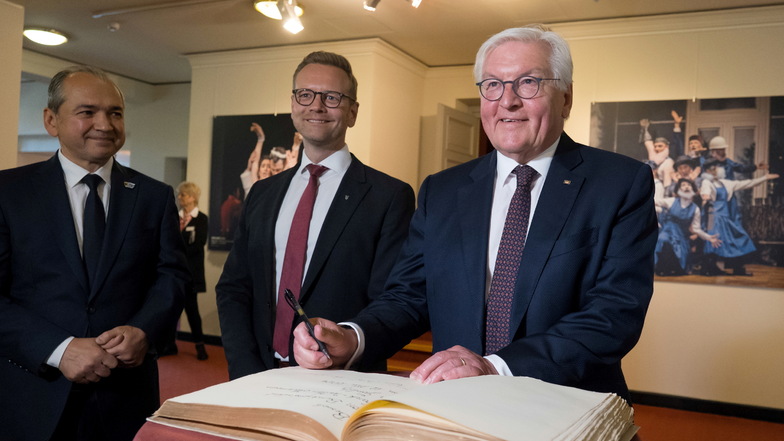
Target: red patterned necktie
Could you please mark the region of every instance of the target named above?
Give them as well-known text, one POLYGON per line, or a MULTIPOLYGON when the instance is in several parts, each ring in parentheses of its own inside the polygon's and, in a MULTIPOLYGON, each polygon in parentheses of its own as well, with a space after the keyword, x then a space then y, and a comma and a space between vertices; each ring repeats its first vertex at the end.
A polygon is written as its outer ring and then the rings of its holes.
POLYGON ((319 178, 328 168, 314 164, 310 164, 305 167, 310 173, 310 178, 307 186, 297 206, 292 222, 285 253, 280 280, 273 343, 274 350, 283 357, 288 357, 289 351, 289 345, 294 315, 293 309, 287 306, 284 294, 286 289, 291 290, 295 298, 299 299, 303 278, 310 222, 319 183, 319 178))
POLYGON ((518 271, 527 234, 527 230, 531 205, 531 196, 530 191, 532 182, 538 174, 534 169, 527 165, 523 166, 518 165, 512 172, 517 175, 517 187, 510 203, 502 234, 487 303, 486 334, 485 354, 492 354, 509 344, 511 340, 510 329, 510 317, 515 285, 518 271))

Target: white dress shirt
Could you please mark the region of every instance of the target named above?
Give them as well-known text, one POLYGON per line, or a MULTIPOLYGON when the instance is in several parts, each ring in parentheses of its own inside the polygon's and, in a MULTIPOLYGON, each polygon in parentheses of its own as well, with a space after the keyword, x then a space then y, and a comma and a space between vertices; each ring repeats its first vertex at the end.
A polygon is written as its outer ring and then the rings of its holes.
MULTIPOLYGON (((83 245, 83 213, 89 191, 89 187, 81 181, 89 172, 71 161, 58 150, 58 158, 64 173, 65 184, 67 190, 78 243, 81 252, 83 245)), ((100 196, 106 213, 108 213, 109 199, 111 184, 111 175, 114 159, 110 158, 106 163, 93 174, 99 175, 105 183, 99 185, 100 196)), ((47 365, 58 368, 66 348, 74 337, 72 336, 63 341, 54 351, 47 360, 47 365)))
MULTIPOLYGON (((328 168, 319 178, 319 184, 309 227, 305 266, 303 272, 303 281, 307 271, 323 224, 332 202, 352 160, 347 144, 342 149, 333 153, 318 164, 328 168)), ((289 234, 296 209, 310 179, 310 173, 306 170, 306 166, 313 163, 303 148, 302 161, 291 182, 281 205, 275 227, 275 262, 276 295, 279 291, 280 277, 282 269, 289 234)), ((277 352, 275 356, 286 362, 287 358, 281 358, 277 352)))

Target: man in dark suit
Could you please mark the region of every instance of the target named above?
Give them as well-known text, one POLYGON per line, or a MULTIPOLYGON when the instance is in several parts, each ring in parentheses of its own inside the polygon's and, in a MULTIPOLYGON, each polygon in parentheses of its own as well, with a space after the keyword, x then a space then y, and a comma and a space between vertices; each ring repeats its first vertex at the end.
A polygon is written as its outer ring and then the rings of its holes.
MULTIPOLYGON (((295 320, 279 315, 293 312, 281 297, 285 289, 290 289, 308 314, 322 316, 339 321, 353 316, 379 295, 404 239, 414 207, 414 193, 409 185, 364 165, 349 152, 345 140, 346 130, 355 124, 359 105, 356 99, 357 83, 347 59, 339 55, 325 52, 314 52, 305 57, 294 73, 294 89, 291 103, 293 124, 303 139, 303 153, 297 166, 257 182, 247 196, 233 246, 216 289, 223 342, 231 379, 296 362, 289 354, 295 320), (307 195, 315 192, 315 203, 311 198, 312 216, 305 220, 304 231, 299 231, 299 211, 307 195), (318 165, 327 168, 319 177, 313 177, 318 165)), ((367 366, 357 365, 361 369, 385 369, 385 360, 377 360, 367 366)))
POLYGON ((131 440, 149 415, 159 407, 157 364, 153 356, 160 337, 172 326, 182 308, 182 299, 189 280, 172 188, 117 163, 113 156, 124 145, 124 99, 118 87, 99 69, 76 66, 54 75, 49 87, 49 102, 43 116, 48 134, 59 138, 60 151, 48 161, 0 172, 0 391, 0 414, 3 418, 0 438, 17 441, 70 440, 131 440), (102 239, 94 234, 105 227, 102 239), (86 182, 95 179, 95 190, 86 182))
POLYGON ((353 356, 365 361, 387 358, 424 331, 431 328, 435 353, 410 375, 424 384, 461 377, 493 374, 530 376, 550 382, 592 390, 615 392, 628 399, 628 390, 620 367, 621 358, 638 342, 653 286, 653 254, 657 232, 650 167, 626 157, 575 143, 562 131, 572 105, 572 64, 567 43, 558 35, 540 26, 506 30, 487 41, 480 49, 474 71, 481 95, 481 120, 496 152, 428 177, 422 185, 410 232, 382 296, 350 321, 358 327, 359 333, 319 318, 314 334, 325 343, 332 358, 327 360, 301 326, 295 330, 294 353, 301 366, 312 368, 342 367, 353 356), (510 276, 497 278, 499 268, 507 272, 512 249, 522 249, 510 276), (510 299, 506 307, 486 306, 496 300, 507 285, 510 299), (499 309, 504 314, 506 326, 490 326, 499 309), (528 212, 515 204, 518 197, 528 197, 528 212), (517 181, 527 175, 533 178, 528 190, 517 181), (529 222, 530 228, 519 223, 519 218, 529 222), (506 243, 507 234, 517 238, 506 243))

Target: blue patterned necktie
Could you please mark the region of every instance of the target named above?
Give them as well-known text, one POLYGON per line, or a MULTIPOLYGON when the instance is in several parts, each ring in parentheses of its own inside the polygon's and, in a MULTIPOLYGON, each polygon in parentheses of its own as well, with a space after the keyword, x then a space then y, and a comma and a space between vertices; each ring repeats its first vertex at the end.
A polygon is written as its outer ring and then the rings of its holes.
POLYGON ((83 258, 91 285, 94 279, 99 259, 105 231, 105 210, 98 192, 98 185, 104 181, 99 175, 93 174, 88 174, 81 180, 89 187, 89 191, 86 201, 83 218, 83 258))
POLYGON ((487 302, 487 308, 485 342, 485 354, 492 354, 507 345, 511 342, 510 320, 515 284, 524 246, 526 240, 531 204, 531 184, 538 174, 532 167, 519 165, 512 171, 517 177, 517 187, 510 203, 502 234, 487 302))

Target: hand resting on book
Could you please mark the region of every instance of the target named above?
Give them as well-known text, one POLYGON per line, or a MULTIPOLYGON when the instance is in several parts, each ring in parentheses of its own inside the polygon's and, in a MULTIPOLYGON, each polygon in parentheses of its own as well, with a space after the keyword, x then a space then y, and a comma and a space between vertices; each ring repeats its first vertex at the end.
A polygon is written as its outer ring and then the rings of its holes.
POLYGON ((423 384, 430 384, 446 380, 484 375, 497 375, 498 373, 493 365, 485 358, 459 345, 455 345, 449 349, 435 353, 425 361, 411 373, 410 377, 416 381, 423 384))

